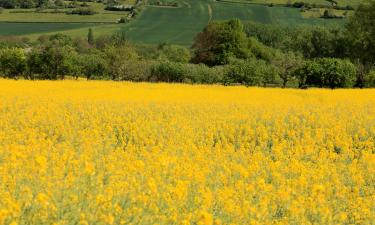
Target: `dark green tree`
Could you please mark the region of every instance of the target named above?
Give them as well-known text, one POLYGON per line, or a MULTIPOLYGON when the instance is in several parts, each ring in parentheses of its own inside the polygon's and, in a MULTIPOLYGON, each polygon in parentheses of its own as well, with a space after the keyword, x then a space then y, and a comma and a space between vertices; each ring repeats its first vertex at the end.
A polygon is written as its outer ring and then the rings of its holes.
POLYGON ((302 87, 306 85, 311 86, 319 87, 340 88, 351 87, 355 84, 356 67, 348 60, 343 60, 335 58, 319 58, 307 61, 300 67, 294 72, 294 75, 299 78, 299 86, 302 87))
POLYGON ((362 87, 364 86, 365 76, 368 73, 375 62, 375 0, 371 0, 360 4, 356 10, 353 17, 352 15, 347 26, 347 29, 353 44, 352 51, 352 57, 356 60, 363 65, 362 69, 358 71, 357 78, 357 86, 362 87))
POLYGON ((194 43, 192 47, 194 50, 194 56, 192 60, 193 63, 203 63, 209 66, 222 65, 228 64, 231 58, 247 58, 247 40, 246 35, 243 30, 243 26, 241 22, 237 19, 227 21, 223 22, 212 22, 207 25, 202 32, 199 33, 195 38, 194 43))
POLYGON ((282 87, 284 88, 286 87, 288 83, 293 77, 294 70, 295 70, 302 64, 303 60, 302 56, 300 54, 289 51, 289 52, 285 53, 281 53, 281 52, 276 56, 272 62, 272 63, 278 70, 279 75, 281 80, 282 80, 282 87))
POLYGON ((0 51, 0 72, 4 75, 10 78, 15 78, 19 75, 23 75, 26 70, 26 57, 23 49, 21 48, 9 48, 1 50, 0 51))

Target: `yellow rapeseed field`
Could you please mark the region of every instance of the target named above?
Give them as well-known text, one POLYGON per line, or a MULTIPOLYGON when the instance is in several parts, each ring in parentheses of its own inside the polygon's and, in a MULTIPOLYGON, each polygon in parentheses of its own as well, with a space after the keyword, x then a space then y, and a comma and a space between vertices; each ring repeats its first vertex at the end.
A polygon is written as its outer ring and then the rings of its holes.
POLYGON ((16 81, 0 80, 0 224, 203 224, 375 224, 375 90, 293 90, 169 84, 140 84, 93 81, 16 81))

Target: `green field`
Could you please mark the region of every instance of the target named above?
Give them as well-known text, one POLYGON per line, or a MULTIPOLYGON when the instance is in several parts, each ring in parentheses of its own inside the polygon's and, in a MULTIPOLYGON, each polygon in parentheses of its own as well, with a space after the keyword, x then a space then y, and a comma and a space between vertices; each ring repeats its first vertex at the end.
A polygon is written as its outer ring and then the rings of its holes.
POLYGON ((0 35, 24 35, 35 34, 40 35, 41 33, 56 32, 63 32, 67 30, 68 30, 91 27, 91 26, 95 26, 95 24, 83 23, 14 23, 0 22, 0 35))
MULTIPOLYGON (((0 35, 27 35, 31 37, 36 37, 42 33, 52 34, 61 31, 69 35, 76 36, 83 36, 87 35, 87 27, 92 27, 96 36, 107 34, 122 30, 131 41, 142 43, 170 43, 186 45, 190 45, 195 35, 204 28, 207 23, 211 20, 225 20, 234 18, 238 18, 244 21, 251 21, 268 24, 285 25, 320 25, 343 24, 346 20, 332 19, 328 20, 312 18, 307 18, 300 13, 299 9, 283 7, 270 7, 263 5, 255 4, 237 3, 219 2, 208 0, 184 0, 181 8, 161 7, 156 7, 150 6, 146 7, 138 17, 129 24, 84 24, 91 22, 109 22, 114 20, 121 15, 115 13, 106 15, 104 12, 93 16, 80 16, 70 17, 65 20, 56 19, 58 15, 54 16, 52 13, 45 17, 32 18, 26 22, 47 21, 49 22, 64 21, 71 23, 0 23, 0 35), (82 22, 76 24, 70 22, 82 22)), ((5 21, 1 16, 0 14, 0 21, 5 21)), ((14 21, 22 21, 21 17, 14 21)), ((24 21, 28 18, 25 14, 24 21)))
POLYGON ((127 34, 128 38, 133 41, 148 43, 156 43, 165 42, 183 44, 187 45, 192 43, 193 38, 197 32, 201 31, 206 24, 211 20, 225 20, 234 18, 238 18, 244 21, 251 21, 268 24, 287 25, 322 25, 343 24, 345 20, 333 19, 329 20, 304 18, 299 10, 294 8, 280 7, 270 7, 262 5, 206 1, 202 0, 189 0, 190 7, 178 8, 174 9, 150 7, 146 8, 141 16, 135 21, 127 26, 123 29, 127 34))
POLYGON ((126 33, 128 38, 133 41, 148 43, 159 43, 164 42, 180 44, 190 44, 195 34, 201 31, 207 24, 210 18, 207 1, 201 0, 189 0, 190 5, 180 8, 147 7, 139 18, 135 21, 127 26, 123 29, 126 33))

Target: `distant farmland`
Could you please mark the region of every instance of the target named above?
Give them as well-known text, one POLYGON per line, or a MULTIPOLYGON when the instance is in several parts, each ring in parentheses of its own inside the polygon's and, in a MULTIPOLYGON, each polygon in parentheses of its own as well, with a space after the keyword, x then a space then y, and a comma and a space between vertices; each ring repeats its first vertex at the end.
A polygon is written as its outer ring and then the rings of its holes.
POLYGON ((343 24, 344 20, 332 19, 328 21, 323 19, 311 19, 303 18, 299 10, 295 8, 279 7, 270 7, 262 5, 234 3, 218 2, 209 2, 202 0, 189 0, 189 7, 174 8, 147 7, 138 19, 123 29, 127 34, 128 38, 134 41, 148 43, 158 43, 163 42, 183 44, 188 44, 192 43, 193 38, 196 33, 202 30, 205 25, 211 20, 225 20, 234 18, 238 18, 244 21, 251 21, 268 24, 291 25, 324 25, 343 24))
MULTIPOLYGON (((333 19, 327 20, 315 18, 304 18, 299 9, 276 6, 274 7, 263 5, 240 3, 216 2, 205 0, 185 0, 180 8, 147 6, 135 20, 128 24, 111 24, 105 25, 101 24, 85 23, 83 22, 96 21, 96 18, 83 17, 82 23, 56 23, 23 23, 18 19, 17 21, 22 23, 7 23, 0 22, 0 35, 26 35, 34 38, 44 33, 51 34, 63 31, 68 35, 77 36, 87 36, 87 27, 92 27, 96 36, 104 34, 110 34, 117 31, 124 31, 129 39, 135 42, 156 44, 164 42, 178 44, 187 45, 191 44, 195 35, 205 27, 210 20, 225 20, 234 18, 238 18, 244 21, 250 21, 267 24, 290 25, 322 25, 343 24, 346 20, 333 19)), ((106 15, 96 15, 104 22, 108 22, 106 15)), ((50 14, 47 22, 55 22, 50 14)), ((41 19, 34 18, 30 21, 24 21, 27 22, 40 21, 41 19)), ((110 20, 113 20, 119 15, 113 14, 110 20)))

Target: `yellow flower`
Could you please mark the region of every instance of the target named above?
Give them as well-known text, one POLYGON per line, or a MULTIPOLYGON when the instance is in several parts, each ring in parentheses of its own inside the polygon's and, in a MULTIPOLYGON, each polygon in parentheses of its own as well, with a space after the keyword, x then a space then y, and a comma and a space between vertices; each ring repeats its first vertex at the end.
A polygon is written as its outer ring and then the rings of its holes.
POLYGON ((198 224, 203 225, 212 225, 213 223, 213 216, 209 213, 205 211, 201 211, 199 217, 198 224))

